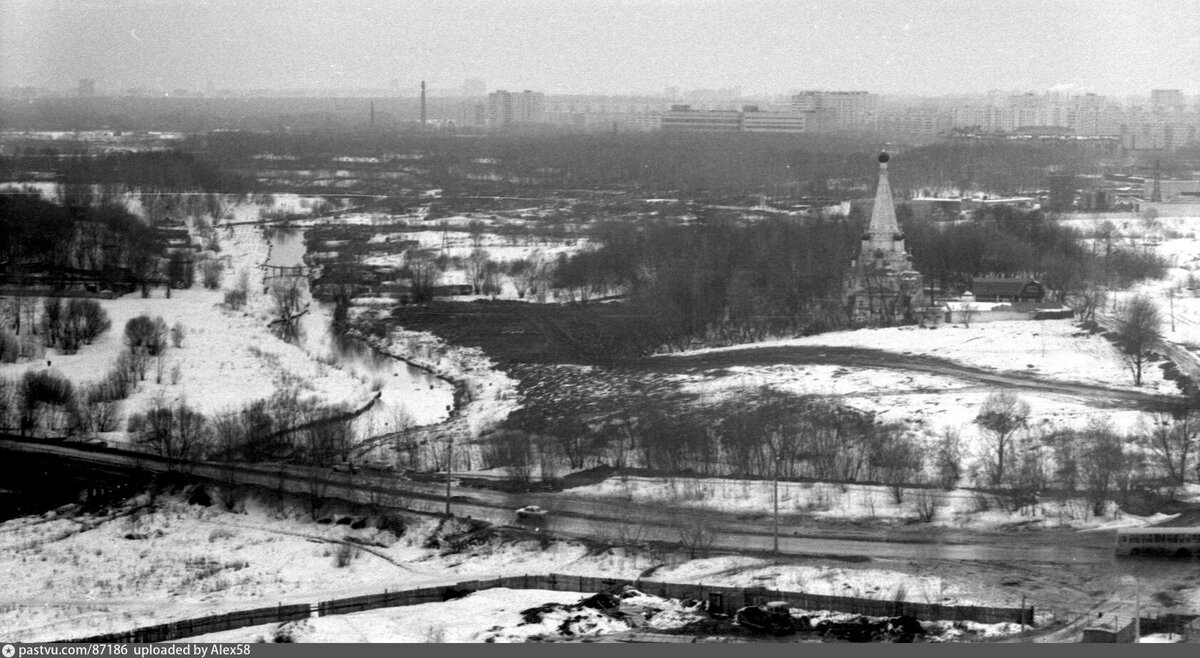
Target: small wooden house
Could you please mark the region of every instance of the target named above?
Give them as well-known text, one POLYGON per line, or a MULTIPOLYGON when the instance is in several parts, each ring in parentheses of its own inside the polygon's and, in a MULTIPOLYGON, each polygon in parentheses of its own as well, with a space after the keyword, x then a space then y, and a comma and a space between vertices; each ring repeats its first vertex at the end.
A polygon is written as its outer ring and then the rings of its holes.
POLYGON ((1044 286, 1037 280, 1025 278, 976 277, 972 280, 970 291, 978 302, 1041 302, 1045 296, 1044 286))

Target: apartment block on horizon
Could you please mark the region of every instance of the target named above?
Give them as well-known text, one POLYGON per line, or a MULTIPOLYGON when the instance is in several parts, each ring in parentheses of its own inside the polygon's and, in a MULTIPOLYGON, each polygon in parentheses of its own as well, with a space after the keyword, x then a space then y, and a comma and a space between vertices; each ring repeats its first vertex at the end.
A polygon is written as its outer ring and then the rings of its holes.
POLYGON ((879 104, 879 95, 863 91, 831 91, 807 90, 791 95, 791 105, 794 112, 807 114, 811 117, 808 124, 809 132, 850 131, 872 130, 875 126, 879 104))
POLYGON ((696 110, 687 105, 673 105, 670 111, 663 114, 661 124, 663 132, 754 133, 801 134, 807 132, 808 115, 800 112, 780 112, 762 111, 756 106, 746 106, 739 110, 696 110))

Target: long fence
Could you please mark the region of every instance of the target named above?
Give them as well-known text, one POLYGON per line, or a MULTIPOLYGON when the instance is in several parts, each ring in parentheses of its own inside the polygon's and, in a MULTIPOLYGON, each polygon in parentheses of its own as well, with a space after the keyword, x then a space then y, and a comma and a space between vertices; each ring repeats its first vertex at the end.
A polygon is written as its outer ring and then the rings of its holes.
POLYGON ((1032 624, 1034 608, 1011 608, 976 606, 956 606, 874 599, 822 595, 762 588, 749 588, 552 574, 515 576, 462 582, 452 585, 421 588, 309 603, 260 608, 214 615, 67 641, 77 643, 143 643, 168 641, 263 624, 289 622, 316 616, 338 615, 377 609, 447 601, 463 597, 471 593, 495 588, 534 589, 586 593, 602 592, 628 586, 647 594, 668 598, 707 602, 711 611, 730 615, 741 607, 783 600, 796 609, 825 610, 872 616, 910 616, 918 619, 1032 624))
POLYGON ((1118 625, 1089 627, 1083 630, 1082 643, 1131 643, 1136 641, 1139 634, 1143 636, 1153 634, 1169 634, 1179 636, 1181 642, 1196 642, 1200 637, 1200 618, 1194 615, 1165 614, 1137 619, 1130 619, 1124 626, 1118 625))

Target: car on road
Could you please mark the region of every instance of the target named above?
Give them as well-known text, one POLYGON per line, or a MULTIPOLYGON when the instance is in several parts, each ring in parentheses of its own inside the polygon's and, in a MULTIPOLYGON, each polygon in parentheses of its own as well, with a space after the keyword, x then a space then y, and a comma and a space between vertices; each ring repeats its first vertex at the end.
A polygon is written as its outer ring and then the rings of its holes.
POLYGON ((531 505, 520 508, 516 512, 517 520, 539 520, 543 519, 547 516, 548 511, 536 505, 531 505))

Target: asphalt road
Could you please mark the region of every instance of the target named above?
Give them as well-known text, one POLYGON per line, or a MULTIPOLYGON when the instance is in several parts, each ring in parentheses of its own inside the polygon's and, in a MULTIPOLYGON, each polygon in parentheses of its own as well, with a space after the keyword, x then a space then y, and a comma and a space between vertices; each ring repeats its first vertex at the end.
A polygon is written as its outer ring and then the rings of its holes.
MULTIPOLYGON (((696 513, 670 507, 576 497, 566 493, 517 494, 458 486, 451 482, 451 512, 503 525, 516 525, 515 509, 532 503, 551 511, 542 530, 555 535, 619 544, 640 541, 683 543, 685 547, 743 553, 766 553, 773 549, 774 537, 770 515, 749 518, 711 512, 696 513)), ((915 525, 893 528, 838 526, 783 516, 780 523, 779 550, 785 555, 924 560, 964 560, 1005 563, 1096 564, 1117 568, 1109 533, 1076 533, 1055 531, 983 533, 915 525)), ((214 482, 242 486, 256 486, 303 496, 334 498, 366 504, 375 503, 435 514, 445 511, 446 492, 443 484, 411 481, 395 473, 365 470, 352 473, 291 465, 249 465, 202 462, 171 467, 155 456, 108 449, 79 448, 66 444, 0 439, 0 450, 48 455, 109 471, 121 468, 161 473, 174 470, 214 482)))

